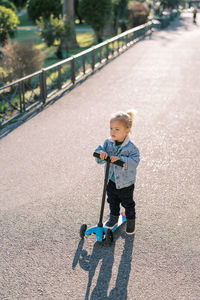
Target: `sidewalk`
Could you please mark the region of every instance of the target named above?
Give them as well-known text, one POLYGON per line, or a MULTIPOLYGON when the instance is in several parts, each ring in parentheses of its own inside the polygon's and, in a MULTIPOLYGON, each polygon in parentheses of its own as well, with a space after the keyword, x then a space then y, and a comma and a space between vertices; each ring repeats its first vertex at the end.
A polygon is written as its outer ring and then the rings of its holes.
MULTIPOLYGON (((144 40, 137 44, 86 81, 65 95, 61 99, 2 139, 0 143, 1 170, 0 219, 1 228, 0 237, 0 299, 44 299, 141 300, 147 299, 156 300, 164 299, 189 300, 198 299, 200 294, 199 201, 200 140, 199 119, 200 112, 199 101, 200 64, 199 51, 200 40, 199 25, 193 25, 189 14, 185 14, 166 29, 153 34, 151 39, 144 40), (127 110, 134 107, 138 112, 133 129, 132 136, 141 153, 141 162, 138 169, 135 197, 137 205, 137 229, 135 238, 127 238, 123 228, 116 233, 114 244, 109 248, 98 244, 93 236, 80 243, 79 230, 81 223, 87 223, 88 227, 96 224, 99 216, 103 179, 103 168, 96 164, 92 156, 93 151, 109 134, 109 119, 111 114, 119 110, 127 110)), ((106 204, 105 220, 109 212, 106 204)))

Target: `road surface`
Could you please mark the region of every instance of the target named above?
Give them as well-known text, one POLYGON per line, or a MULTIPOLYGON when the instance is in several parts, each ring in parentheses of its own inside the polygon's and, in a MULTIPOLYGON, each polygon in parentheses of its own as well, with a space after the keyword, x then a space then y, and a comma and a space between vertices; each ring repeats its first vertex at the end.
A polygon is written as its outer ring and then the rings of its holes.
MULTIPOLYGON (((105 299, 120 300, 195 300, 200 299, 200 232, 199 227, 200 157, 199 153, 200 143, 200 86, 200 26, 192 24, 192 15, 184 14, 166 29, 154 33, 151 38, 141 41, 87 80, 65 95, 58 101, 10 133, 0 141, 1 172, 0 177, 0 299, 6 300, 17 299, 79 300, 84 299, 101 300, 105 299), (138 111, 132 132, 132 138, 141 151, 141 161, 138 168, 135 198, 137 205, 136 233, 134 237, 126 237, 124 226, 115 233, 113 246, 109 247, 96 242, 95 236, 91 236, 84 240, 79 239, 79 229, 82 222, 93 227, 98 221, 103 181, 103 167, 96 164, 92 156, 93 151, 109 134, 109 118, 113 112, 134 108, 138 111)), ((106 204, 104 220, 108 217, 109 211, 106 204)))

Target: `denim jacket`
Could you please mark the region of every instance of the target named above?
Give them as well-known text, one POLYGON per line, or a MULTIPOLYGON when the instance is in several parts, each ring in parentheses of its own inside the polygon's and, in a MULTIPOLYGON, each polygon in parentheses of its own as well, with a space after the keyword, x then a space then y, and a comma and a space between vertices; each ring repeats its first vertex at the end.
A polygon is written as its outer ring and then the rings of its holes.
MULTIPOLYGON (((110 156, 118 156, 124 163, 125 161, 125 165, 123 168, 119 166, 112 164, 110 164, 109 175, 108 180, 110 180, 112 176, 113 172, 114 172, 116 186, 117 190, 122 188, 127 187, 135 183, 136 179, 136 169, 139 163, 140 159, 139 151, 138 149, 133 143, 130 139, 130 136, 128 135, 120 147, 116 151, 115 145, 115 141, 111 138, 105 140, 104 144, 99 146, 95 151, 96 153, 105 152, 110 156)), ((106 162, 101 160, 97 159, 95 160, 99 163, 104 163, 106 162)), ((106 165, 105 168, 106 170, 106 165)))

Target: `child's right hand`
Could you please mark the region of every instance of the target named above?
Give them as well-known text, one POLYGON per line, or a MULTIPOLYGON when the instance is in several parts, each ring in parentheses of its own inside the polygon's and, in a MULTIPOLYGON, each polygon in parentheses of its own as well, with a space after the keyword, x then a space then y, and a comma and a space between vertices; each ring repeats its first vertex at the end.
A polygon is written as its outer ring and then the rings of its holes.
POLYGON ((105 152, 101 152, 100 154, 100 158, 101 160, 105 160, 108 156, 109 155, 105 152))

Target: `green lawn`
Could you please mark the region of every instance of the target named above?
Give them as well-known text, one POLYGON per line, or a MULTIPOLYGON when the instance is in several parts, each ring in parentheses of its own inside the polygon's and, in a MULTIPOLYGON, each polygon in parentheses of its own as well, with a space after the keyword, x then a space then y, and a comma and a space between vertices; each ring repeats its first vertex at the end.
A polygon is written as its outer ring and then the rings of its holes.
MULTIPOLYGON (((46 45, 42 39, 41 39, 39 30, 29 18, 26 12, 25 14, 24 14, 20 16, 19 17, 20 23, 15 35, 15 37, 11 40, 16 41, 23 42, 25 43, 30 42, 34 44, 36 48, 44 52, 45 54, 45 58, 44 67, 50 66, 51 65, 59 61, 59 60, 56 56, 57 47, 56 46, 48 47, 46 45)), ((77 42, 79 43, 80 47, 79 49, 69 51, 69 53, 63 52, 64 58, 65 58, 80 52, 90 47, 95 44, 95 36, 93 31, 91 27, 86 24, 77 24, 76 22, 77 42)))
POLYGON ((35 44, 35 45, 39 44, 43 42, 40 36, 40 34, 39 32, 35 30, 30 30, 20 29, 16 31, 15 36, 12 40, 14 41, 25 42, 23 43, 31 42, 35 44))
MULTIPOLYGON (((48 47, 46 45, 42 39, 41 40, 40 34, 38 31, 34 30, 28 30, 30 31, 24 30, 17 30, 15 37, 12 41, 18 41, 26 43, 29 42, 34 44, 36 48, 44 52, 45 54, 45 58, 44 67, 50 66, 51 65, 59 61, 59 60, 56 56, 57 47, 56 46, 48 47)), ((94 39, 94 34, 90 32, 89 33, 85 32, 82 32, 77 34, 77 42, 79 43, 80 47, 79 49, 69 51, 69 52, 68 56, 67 53, 63 53, 65 57, 63 58, 73 55, 90 47, 94 44, 95 38, 94 39)))
POLYGON ((34 24, 30 19, 27 13, 24 13, 26 14, 21 14, 23 15, 19 16, 19 20, 20 22, 19 26, 33 26, 34 24))

